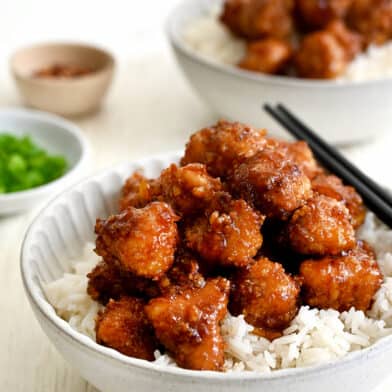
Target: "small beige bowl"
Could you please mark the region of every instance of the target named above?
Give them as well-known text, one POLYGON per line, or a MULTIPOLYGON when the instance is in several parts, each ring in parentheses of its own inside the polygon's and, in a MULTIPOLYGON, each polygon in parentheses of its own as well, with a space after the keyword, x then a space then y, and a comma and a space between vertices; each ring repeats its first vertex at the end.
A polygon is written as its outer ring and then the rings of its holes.
POLYGON ((79 115, 94 111, 98 108, 112 81, 115 61, 111 54, 99 48, 83 44, 54 43, 50 44, 41 44, 19 50, 11 58, 10 63, 11 71, 22 96, 28 106, 66 116, 72 116, 79 115), (45 77, 38 77, 33 75, 38 71, 56 64, 60 64, 91 68, 92 72, 82 76, 65 78, 45 77))

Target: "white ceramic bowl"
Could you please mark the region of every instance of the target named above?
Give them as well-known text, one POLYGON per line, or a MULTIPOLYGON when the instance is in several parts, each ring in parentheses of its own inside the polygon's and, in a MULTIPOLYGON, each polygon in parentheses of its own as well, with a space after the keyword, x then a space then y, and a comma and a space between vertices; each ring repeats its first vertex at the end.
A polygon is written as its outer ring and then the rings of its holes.
POLYGON ((32 140, 52 154, 59 154, 64 156, 68 163, 69 167, 66 173, 61 177, 47 184, 29 190, 4 194, 0 194, 0 213, 1 215, 19 212, 30 209, 45 198, 54 194, 79 179, 88 162, 89 148, 86 140, 79 128, 73 124, 59 117, 42 112, 33 110, 19 109, 5 109, 0 111, 0 133, 10 133, 18 136, 27 135, 31 136, 32 140))
POLYGON ((169 17, 167 25, 167 32, 178 61, 190 83, 203 99, 221 116, 228 119, 246 122, 255 126, 267 128, 277 133, 279 127, 261 108, 263 103, 284 103, 324 137, 331 142, 345 144, 371 139, 383 132, 389 131, 392 120, 392 79, 362 82, 313 81, 288 77, 270 76, 239 69, 233 66, 218 64, 203 57, 187 46, 183 38, 184 29, 194 20, 209 13, 212 7, 221 4, 222 0, 185 0, 177 6, 169 17))
POLYGON ((175 368, 167 368, 145 361, 125 356, 111 349, 98 345, 89 338, 73 330, 68 323, 57 316, 52 306, 48 303, 42 290, 42 285, 57 279, 71 269, 70 260, 81 255, 85 242, 94 240, 93 230, 96 217, 103 217, 115 211, 122 183, 131 172, 137 169, 144 169, 146 176, 157 176, 164 167, 178 159, 178 155, 172 154, 166 156, 140 161, 133 164, 124 164, 87 179, 62 194, 50 203, 33 222, 27 233, 22 247, 21 260, 21 271, 26 291, 35 314, 42 327, 52 342, 68 362, 77 369, 84 378, 101 390, 111 392, 148 391, 171 392, 175 391, 188 392, 258 392, 262 391, 277 392, 287 391, 294 392, 345 392, 349 391, 362 392, 369 392, 390 373, 390 364, 392 360, 392 338, 388 337, 380 340, 370 348, 348 355, 345 359, 332 363, 306 369, 291 369, 278 371, 268 375, 206 372, 198 372, 175 368))

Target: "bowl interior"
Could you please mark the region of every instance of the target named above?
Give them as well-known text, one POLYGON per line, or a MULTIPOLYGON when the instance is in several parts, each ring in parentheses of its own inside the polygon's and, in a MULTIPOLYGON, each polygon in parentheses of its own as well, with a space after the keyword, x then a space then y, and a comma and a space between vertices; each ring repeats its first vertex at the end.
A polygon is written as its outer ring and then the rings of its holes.
POLYGON ((60 119, 55 119, 51 116, 20 110, 6 110, 0 112, 0 133, 8 133, 20 136, 27 135, 31 137, 32 141, 52 154, 61 155, 65 157, 68 163, 68 172, 81 160, 83 153, 83 148, 80 140, 75 131, 70 130, 70 124, 60 119))
MULTIPOLYGON (((14 72, 20 77, 29 78, 37 71, 43 68, 56 64, 65 64, 83 67, 88 67, 98 72, 112 65, 114 60, 109 53, 101 49, 90 46, 78 44, 48 44, 44 45, 39 45, 23 49, 15 53, 11 61, 11 66, 14 72)), ((55 82, 55 78, 50 80, 55 82)), ((84 77, 93 75, 89 74, 84 77)))

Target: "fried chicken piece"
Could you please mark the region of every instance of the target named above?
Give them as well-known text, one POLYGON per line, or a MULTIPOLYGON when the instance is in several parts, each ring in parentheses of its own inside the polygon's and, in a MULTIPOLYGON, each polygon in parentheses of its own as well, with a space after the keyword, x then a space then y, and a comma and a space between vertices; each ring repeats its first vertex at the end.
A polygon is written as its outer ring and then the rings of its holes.
POLYGON ((243 200, 232 200, 227 202, 223 202, 215 209, 211 209, 188 225, 185 230, 186 245, 191 249, 197 252, 205 260, 214 264, 240 267, 248 264, 255 255, 262 244, 262 237, 260 229, 264 221, 264 217, 254 210, 243 200))
POLYGON ((244 199, 270 218, 287 219, 293 211, 303 205, 308 198, 312 195, 310 180, 302 171, 287 155, 284 150, 267 148, 236 166, 230 179, 230 185, 235 195, 244 199))
POLYGON ((335 20, 327 25, 326 30, 332 34, 345 51, 347 60, 350 61, 354 59, 356 55, 362 51, 363 43, 362 36, 354 31, 348 29, 344 22, 340 20, 335 20))
POLYGON ((247 46, 247 51, 244 57, 239 64, 239 67, 249 70, 269 74, 277 74, 287 65, 292 55, 292 50, 290 45, 285 40, 274 38, 269 38, 251 42, 249 42, 247 46))
POLYGON ((353 1, 354 0, 296 0, 297 7, 297 11, 301 20, 307 27, 314 28, 323 28, 330 22, 337 19, 343 19, 346 15, 353 1))
POLYGON ((298 311, 300 285, 298 281, 286 273, 283 267, 280 263, 273 262, 263 256, 246 268, 238 272, 233 280, 232 289, 230 300, 230 311, 235 315, 243 314, 247 322, 258 328, 258 334, 268 338, 275 336, 285 329, 296 315, 298 311))
POLYGON ((289 36, 293 30, 293 22, 291 14, 294 2, 286 0, 225 0, 224 7, 221 16, 221 20, 234 34, 247 39, 259 39, 269 37, 283 38, 289 36))
POLYGON ((354 228, 361 226, 364 221, 366 213, 366 209, 360 196, 353 187, 344 185, 341 179, 333 175, 327 175, 323 174, 316 177, 312 180, 312 187, 315 192, 335 199, 341 201, 343 201, 349 212, 352 218, 351 222, 354 228))
POLYGON ((154 360, 154 352, 157 348, 157 344, 152 327, 144 312, 144 304, 142 300, 131 297, 124 297, 117 301, 111 300, 103 311, 99 313, 96 322, 96 339, 98 343, 116 350, 125 355, 141 359, 152 361, 154 360))
POLYGON ((138 276, 157 279, 161 277, 173 264, 175 251, 178 239, 178 234, 176 222, 178 218, 168 204, 161 202, 154 202, 141 209, 130 207, 118 214, 110 216, 107 220, 97 219, 95 230, 97 235, 96 244, 96 253, 106 259, 116 262, 122 270, 130 272, 138 276))
POLYGON ((300 168, 306 176, 310 179, 314 178, 317 175, 322 173, 323 169, 319 165, 316 160, 311 150, 308 145, 305 141, 299 141, 291 142, 269 138, 268 137, 267 142, 268 148, 276 149, 280 150, 300 168))
POLYGON ((234 161, 248 158, 254 155, 266 145, 265 132, 254 129, 246 125, 236 122, 219 121, 215 126, 209 127, 201 130, 192 135, 186 146, 185 154, 181 161, 182 166, 196 162, 205 164, 209 173, 213 176, 225 178, 233 165, 234 161))
POLYGON ((227 306, 230 284, 226 279, 218 278, 208 281, 203 288, 186 290, 182 292, 151 300, 145 308, 146 313, 154 328, 158 339, 172 355, 179 366, 185 368, 195 370, 208 370, 217 371, 222 370, 224 362, 224 342, 220 332, 219 324, 227 313, 227 306))
POLYGON ((173 265, 164 277, 158 282, 162 293, 169 293, 176 292, 185 288, 202 288, 205 284, 205 280, 200 271, 199 263, 195 256, 188 250, 181 246, 176 252, 175 261, 173 265))
POLYGON ((88 281, 87 292, 92 299, 105 305, 110 299, 118 299, 124 295, 123 285, 123 281, 119 272, 115 267, 102 261, 87 275, 88 281))
POLYGON ((392 2, 389 0, 354 0, 348 15, 348 23, 350 27, 362 34, 367 45, 372 44, 380 45, 389 40, 392 36, 392 2))
POLYGON ((327 256, 324 258, 316 260, 311 259, 303 262, 300 268, 300 274, 303 279, 303 296, 305 303, 311 306, 323 309, 332 308, 342 312, 354 307, 358 310, 366 311, 370 308, 374 295, 380 287, 383 279, 372 249, 366 244, 359 242, 356 248, 346 253, 335 256, 327 256))
POLYGON ((355 246, 355 232, 351 222, 351 217, 343 202, 334 199, 323 195, 315 195, 313 198, 309 199, 305 205, 295 211, 288 224, 287 230, 289 242, 292 249, 300 254, 309 255, 336 255, 343 251, 347 251, 351 249, 355 246))
POLYGON ((348 58, 345 50, 333 33, 326 31, 320 31, 306 35, 301 44, 294 57, 294 61, 298 75, 301 77, 313 79, 332 79, 337 77, 344 72, 348 64, 348 58))
POLYGON ((87 292, 91 298, 105 305, 111 299, 117 300, 124 296, 141 296, 149 298, 152 298, 160 295, 161 293, 158 283, 149 279, 137 276, 127 272, 122 271, 116 267, 116 263, 111 262, 107 262, 103 260, 87 275, 88 281, 87 292))
POLYGON ((197 213, 205 209, 211 202, 217 192, 222 190, 222 185, 219 179, 211 177, 208 173, 205 165, 198 163, 194 163, 181 167, 173 164, 167 169, 162 172, 159 181, 161 185, 163 200, 170 204, 177 213, 184 215, 188 215, 197 213))
POLYGON ((129 207, 142 208, 154 200, 159 193, 159 185, 156 180, 147 179, 143 175, 138 172, 136 172, 128 178, 123 186, 121 196, 119 202, 119 206, 121 211, 129 207))

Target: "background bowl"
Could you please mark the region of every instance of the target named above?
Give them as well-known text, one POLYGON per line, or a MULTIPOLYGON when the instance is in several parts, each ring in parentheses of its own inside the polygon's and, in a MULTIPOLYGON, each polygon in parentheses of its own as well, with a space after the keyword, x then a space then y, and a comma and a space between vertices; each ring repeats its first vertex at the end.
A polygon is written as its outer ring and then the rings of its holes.
POLYGON ((288 369, 265 375, 258 375, 254 373, 232 373, 196 372, 174 367, 168 368, 149 362, 125 356, 114 350, 98 345, 91 339, 73 330, 69 324, 57 316, 53 308, 46 299, 42 289, 43 285, 55 280, 71 270, 71 260, 81 256, 85 243, 94 240, 94 226, 96 218, 106 216, 116 211, 122 183, 133 171, 143 169, 146 177, 155 177, 170 163, 178 160, 178 153, 137 162, 133 164, 124 164, 89 178, 68 190, 50 203, 40 214, 29 228, 22 247, 21 260, 21 270, 25 288, 36 317, 49 338, 66 360, 75 367, 85 379, 102 391, 121 392, 135 391, 188 392, 258 392, 262 391, 277 392, 287 391, 294 392, 345 392, 349 391, 369 392, 389 374, 392 357, 392 337, 382 338, 374 345, 364 350, 350 354, 342 360, 308 369, 288 369))
POLYGON ((69 166, 67 172, 61 177, 49 183, 29 190, 4 194, 0 194, 0 214, 9 214, 26 210, 31 208, 38 203, 42 202, 43 198, 51 195, 75 181, 81 176, 88 163, 89 150, 87 142, 81 131, 75 125, 56 116, 37 111, 21 109, 5 109, 0 111, 0 133, 10 133, 18 136, 27 135, 31 136, 32 140, 50 153, 63 155, 66 159, 69 166))
POLYGON ((21 49, 13 55, 10 61, 11 71, 22 96, 27 104, 32 107, 67 116, 80 115, 94 110, 98 108, 109 87, 112 80, 114 69, 114 59, 112 55, 104 50, 93 46, 78 44, 57 43, 59 44, 43 44, 21 49), (49 78, 33 77, 36 71, 56 64, 63 64, 90 68, 94 71, 86 75, 74 78, 49 78))
POLYGON ((228 119, 246 122, 256 126, 267 128, 275 132, 279 129, 275 122, 261 109, 263 103, 284 103, 324 137, 331 142, 341 144, 364 141, 375 137, 384 132, 389 131, 392 120, 392 79, 362 82, 314 81, 295 78, 263 75, 239 69, 233 66, 218 64, 203 57, 187 46, 183 38, 184 29, 194 20, 202 16, 209 15, 212 9, 222 3, 222 0, 185 0, 168 17, 167 32, 178 61, 190 83, 203 99, 221 116, 228 119))

